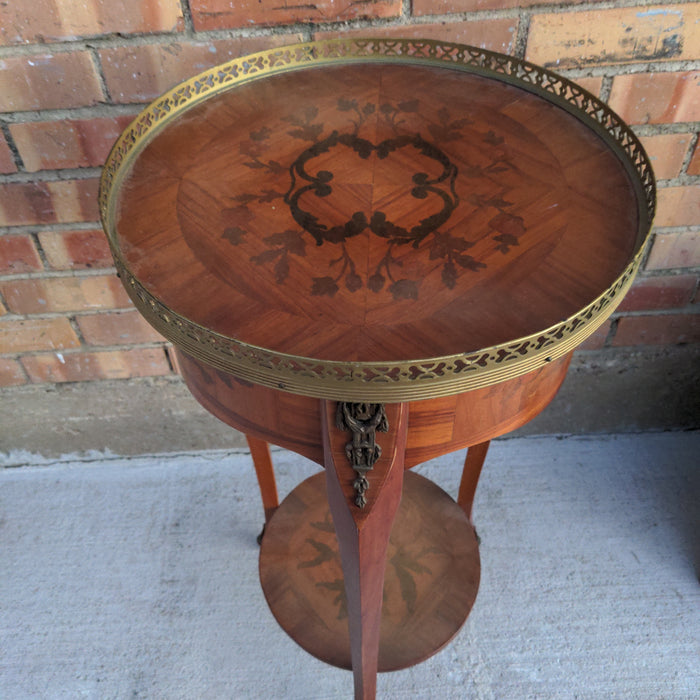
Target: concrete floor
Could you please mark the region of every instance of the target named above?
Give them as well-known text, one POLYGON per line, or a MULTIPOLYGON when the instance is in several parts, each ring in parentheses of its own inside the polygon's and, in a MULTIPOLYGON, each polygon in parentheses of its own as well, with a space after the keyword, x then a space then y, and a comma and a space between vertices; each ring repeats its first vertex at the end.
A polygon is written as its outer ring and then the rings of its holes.
MULTIPOLYGON (((192 699, 349 698, 352 694, 351 674, 327 666, 302 651, 278 627, 267 608, 258 584, 256 535, 263 520, 249 455, 230 450, 140 457, 68 457, 0 471, 0 698, 123 698, 192 699)), ((380 675, 379 698, 610 699, 700 699, 699 475, 700 431, 565 438, 516 438, 493 443, 477 495, 475 518, 481 539, 482 581, 474 611, 453 643, 426 662, 405 671, 380 675)), ((457 452, 417 468, 452 494, 456 493, 463 455, 457 452)), ((317 468, 297 456, 280 450, 274 454, 283 493, 317 468)), ((5 466, 24 462, 22 457, 5 455, 5 466)))

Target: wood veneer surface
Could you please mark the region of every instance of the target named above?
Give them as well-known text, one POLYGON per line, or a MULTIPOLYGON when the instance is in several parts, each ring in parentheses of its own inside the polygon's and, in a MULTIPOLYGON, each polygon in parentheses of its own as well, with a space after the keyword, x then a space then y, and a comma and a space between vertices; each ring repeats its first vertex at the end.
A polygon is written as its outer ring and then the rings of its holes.
POLYGON ((343 361, 411 360, 476 350, 538 332, 576 313, 609 287, 633 256, 638 225, 635 193, 621 163, 601 139, 568 112, 515 86, 457 71, 415 65, 357 64, 311 68, 267 77, 217 95, 173 120, 149 142, 127 175, 120 192, 116 234, 123 257, 136 277, 169 308, 204 326, 247 343, 290 354, 343 361))
MULTIPOLYGON (((446 397, 410 402, 405 464, 408 468, 449 452, 487 441, 519 427, 530 420, 548 405, 564 380, 570 359, 568 355, 527 374, 484 388, 446 397)), ((321 400, 279 391, 250 383, 211 367, 177 350, 179 368, 192 394, 203 407, 224 422, 249 436, 295 451, 320 464, 325 464, 321 436, 321 400)))
MULTIPOLYGON (((446 493, 424 477, 410 472, 405 475, 403 496, 389 541, 383 599, 378 666, 380 671, 396 670, 418 663, 435 653, 451 640, 464 623, 476 599, 480 577, 479 551, 475 532, 464 513, 446 493)), ((270 608, 280 624, 301 646, 318 658, 342 668, 350 668, 350 644, 348 636, 348 611, 337 541, 325 494, 326 490, 324 475, 318 474, 309 478, 292 491, 272 517, 262 541, 260 564, 261 583, 270 608)))

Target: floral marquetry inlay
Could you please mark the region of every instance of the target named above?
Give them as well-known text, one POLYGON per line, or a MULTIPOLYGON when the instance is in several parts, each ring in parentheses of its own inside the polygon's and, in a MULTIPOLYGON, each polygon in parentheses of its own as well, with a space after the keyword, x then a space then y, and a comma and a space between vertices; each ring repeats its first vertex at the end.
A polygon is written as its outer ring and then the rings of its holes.
POLYGON ((149 106, 122 135, 105 166, 100 201, 116 262, 137 306, 164 335, 197 358, 251 381, 318 397, 377 401, 455 393, 527 372, 569 351, 601 325, 628 287, 640 261, 654 205, 654 182, 644 153, 632 132, 604 105, 577 86, 532 65, 470 47, 408 40, 347 40, 284 48, 229 62, 183 84, 149 106))
MULTIPOLYGON (((334 296, 342 283, 352 293, 366 287, 375 293, 387 288, 395 298, 417 298, 419 281, 401 276, 400 262, 392 253, 396 246, 412 245, 416 249, 423 245, 429 252, 429 260, 439 260, 442 282, 450 288, 454 287, 459 269, 478 270, 486 266, 465 252, 473 243, 447 232, 452 214, 461 202, 454 186, 460 170, 441 149, 417 133, 401 133, 400 128, 407 122, 404 115, 420 113, 420 100, 414 99, 393 105, 387 102, 377 105, 370 102, 360 105, 356 99, 338 98, 337 111, 348 113, 348 124, 342 132, 336 129, 324 137, 324 123, 317 121, 318 109, 312 106, 282 119, 294 127, 286 131, 292 138, 311 142, 288 168, 273 159, 266 159, 271 133, 269 128, 253 131, 239 149, 251 158, 244 165, 266 176, 256 192, 247 192, 233 197, 242 207, 241 215, 247 218, 250 212, 248 204, 283 200, 299 229, 287 228, 262 239, 270 247, 250 260, 256 264, 273 264, 276 280, 283 284, 289 276, 291 255, 306 256, 305 232, 319 245, 335 244, 337 249, 329 263, 328 275, 312 277, 311 294, 334 296), (367 231, 387 241, 386 250, 374 268, 361 275, 348 247, 350 239, 367 231), (361 135, 362 127, 378 118, 388 124, 396 134, 376 144, 361 135), (351 193, 357 167, 371 174, 371 191, 351 193), (428 215, 405 221, 405 213, 415 209, 411 200, 432 200, 428 215), (323 163, 341 163, 347 159, 359 161, 350 168, 350 182, 344 182, 345 168, 339 174, 323 167, 323 163), (289 189, 283 193, 274 186, 282 173, 289 174, 289 189), (389 205, 404 221, 400 226, 380 207, 389 205), (347 212, 345 221, 327 215, 329 210, 347 212), (372 196, 375 192, 383 192, 383 201, 372 196)), ((498 198, 481 201, 473 197, 468 201, 483 206, 493 205, 500 212, 489 222, 494 241, 504 253, 518 242, 518 234, 524 233, 523 218, 506 213, 509 202, 498 198)), ((438 143, 458 140, 464 137, 461 129, 471 122, 466 118, 452 120, 447 107, 438 110, 438 123, 425 123, 425 132, 438 143)), ((242 241, 246 229, 236 224, 224 230, 223 236, 235 246, 242 241)), ((484 169, 493 174, 509 167, 501 151, 484 169)), ((503 143, 491 130, 482 139, 484 143, 503 143)), ((471 171, 482 166, 470 165, 471 171)))

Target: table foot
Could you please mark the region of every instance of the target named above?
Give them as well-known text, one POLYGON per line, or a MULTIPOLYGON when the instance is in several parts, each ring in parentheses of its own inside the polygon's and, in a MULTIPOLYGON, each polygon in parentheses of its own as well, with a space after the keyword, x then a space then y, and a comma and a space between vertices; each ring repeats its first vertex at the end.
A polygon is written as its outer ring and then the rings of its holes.
MULTIPOLYGON (((465 622, 476 598, 480 574, 479 552, 475 533, 464 512, 440 486, 408 470, 404 476, 403 496, 390 536, 384 585, 378 661, 379 672, 403 669, 425 660, 445 646, 465 622)), ((306 480, 289 494, 268 524, 260 553, 260 572, 262 587, 271 610, 282 628, 301 646, 315 657, 340 668, 351 669, 351 661, 347 607, 341 563, 333 524, 326 496, 325 474, 319 473, 306 480)))

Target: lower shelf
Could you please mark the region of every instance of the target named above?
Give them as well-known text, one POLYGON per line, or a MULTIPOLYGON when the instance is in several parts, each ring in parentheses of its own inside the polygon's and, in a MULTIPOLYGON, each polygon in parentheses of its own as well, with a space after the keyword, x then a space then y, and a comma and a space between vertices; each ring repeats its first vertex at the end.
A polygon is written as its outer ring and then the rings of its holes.
MULTIPOLYGON (((405 474, 402 500, 392 530, 387 557, 380 636, 379 671, 397 670, 419 663, 437 652, 451 640, 464 623, 476 599, 480 574, 480 560, 476 535, 465 514, 449 495, 428 479, 407 470, 405 474)), ((342 668, 351 669, 347 613, 341 564, 335 533, 326 497, 325 473, 320 472, 298 485, 282 503, 266 527, 260 553, 260 575, 263 591, 272 612, 281 626, 300 646, 319 659, 342 668)))

